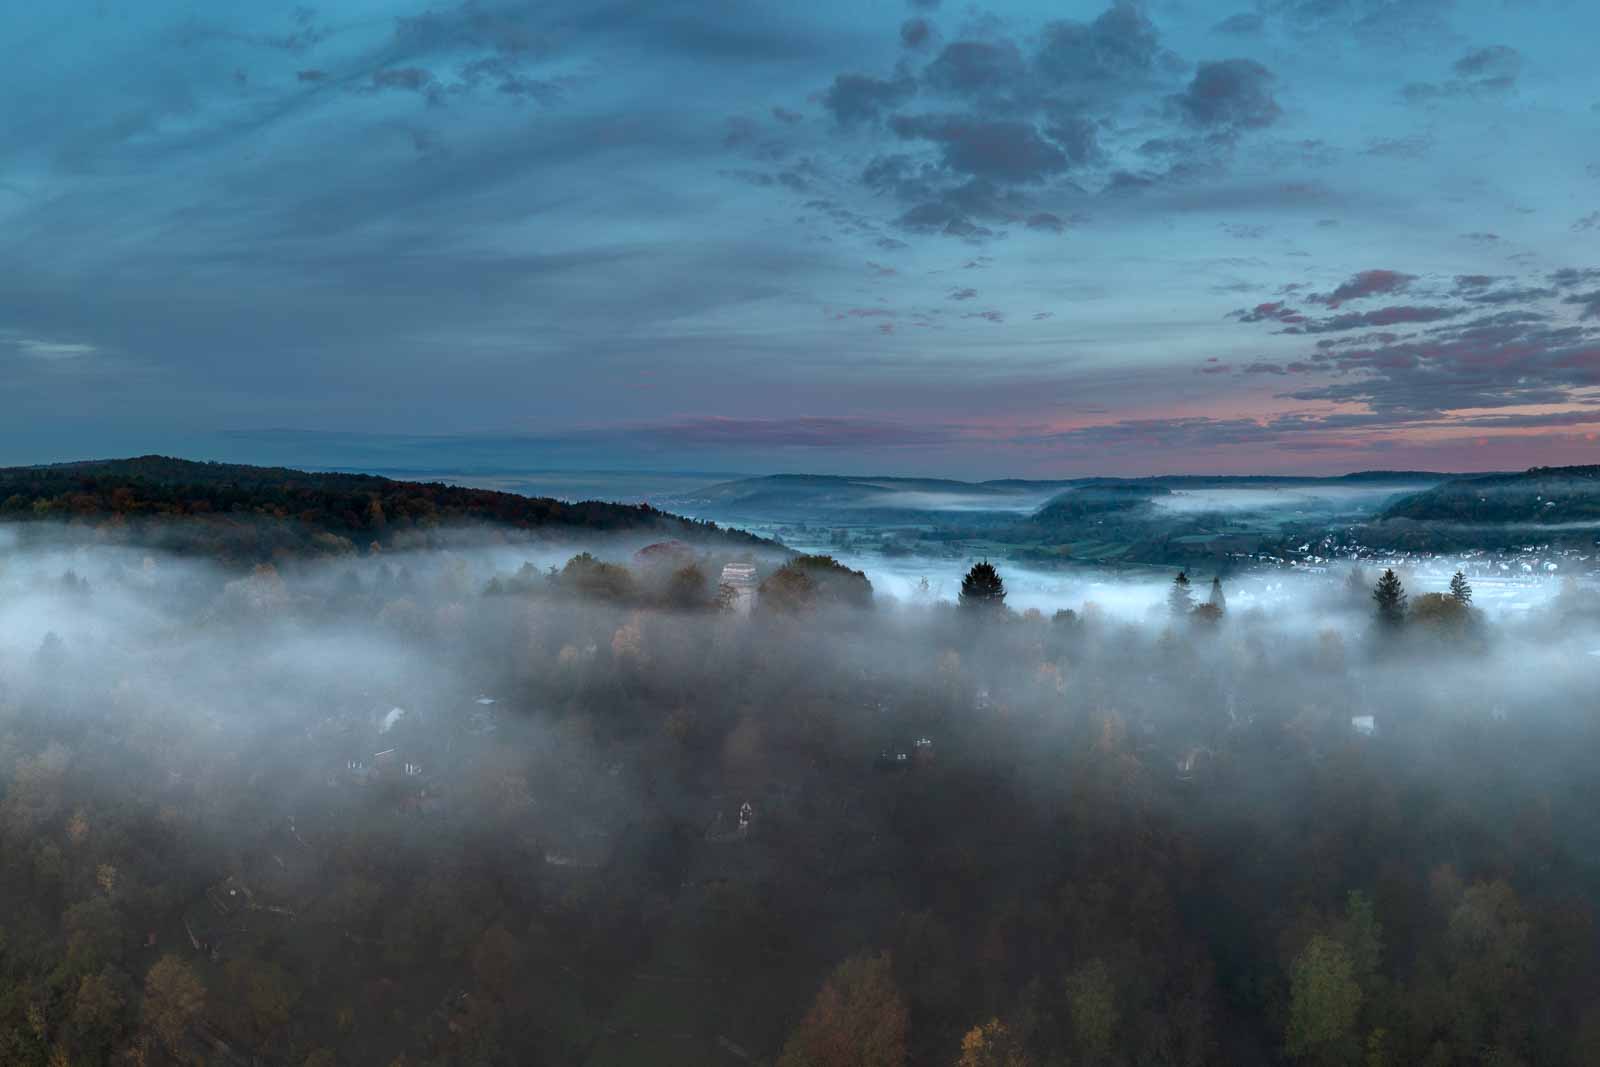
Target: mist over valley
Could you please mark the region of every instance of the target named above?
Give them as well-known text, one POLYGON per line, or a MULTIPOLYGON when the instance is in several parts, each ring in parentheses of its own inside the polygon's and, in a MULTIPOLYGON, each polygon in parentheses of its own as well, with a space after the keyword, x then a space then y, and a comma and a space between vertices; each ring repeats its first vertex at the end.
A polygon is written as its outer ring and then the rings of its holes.
MULTIPOLYGON (((1600 840, 1593 822, 1600 599, 1584 567, 1552 552, 1462 553, 1456 591, 1436 574, 1457 557, 1232 559, 1219 571, 1099 562, 1046 566, 861 550, 873 527, 857 522, 836 555, 728 529, 590 504, 582 527, 545 503, 472 497, 473 507, 544 517, 526 524, 442 519, 402 500, 455 500, 440 486, 145 460, 4 475, 36 487, 0 528, 0 886, 5 905, 0 1041, 12 1063, 59 1055, 87 1062, 392 1063, 814 1063, 839 1026, 917 1062, 955 1062, 971 1046, 1105 1063, 1275 1063, 1377 1048, 1396 1062, 1450 1062, 1488 1047, 1528 1063, 1587 1063, 1600 840), (311 491, 334 522, 273 511, 311 491), (1399 602, 1374 599, 1391 565, 1405 586, 1399 602)), ((1388 493, 1172 487, 1220 497, 1209 509, 1377 508, 1388 493)))

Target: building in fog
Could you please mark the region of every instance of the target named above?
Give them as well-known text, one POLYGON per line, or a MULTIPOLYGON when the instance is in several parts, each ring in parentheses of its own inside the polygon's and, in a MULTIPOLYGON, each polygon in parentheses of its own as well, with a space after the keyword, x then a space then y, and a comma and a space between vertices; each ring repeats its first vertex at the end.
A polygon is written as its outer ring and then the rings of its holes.
POLYGON ((757 589, 756 570, 755 565, 748 563, 729 563, 723 566, 719 581, 719 586, 723 596, 731 609, 740 614, 748 614, 753 608, 757 589))

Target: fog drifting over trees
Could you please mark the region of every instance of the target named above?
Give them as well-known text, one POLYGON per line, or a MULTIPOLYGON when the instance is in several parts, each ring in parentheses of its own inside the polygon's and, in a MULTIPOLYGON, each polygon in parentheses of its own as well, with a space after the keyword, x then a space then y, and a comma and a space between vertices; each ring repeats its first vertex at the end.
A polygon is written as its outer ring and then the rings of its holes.
POLYGON ((1008 606, 958 608, 961 568, 866 597, 863 577, 818 561, 783 568, 783 556, 631 541, 488 543, 466 531, 455 550, 376 553, 233 570, 132 547, 55 538, 39 525, 0 533, 0 1055, 5 1064, 219 1062, 286 1064, 868 1063, 827 1056, 854 1010, 870 1014, 885 1063, 1588 1063, 1600 1052, 1592 905, 1600 886, 1594 811, 1600 616, 1594 595, 1573 587, 1522 613, 1434 607, 1379 628, 1369 575, 1226 575, 1218 608, 1210 574, 1191 573, 1196 613, 1169 611, 1166 575, 1121 587, 1114 577, 1042 612, 1025 575, 996 562, 1008 606), (718 587, 724 562, 754 562, 760 587, 745 612, 718 587))

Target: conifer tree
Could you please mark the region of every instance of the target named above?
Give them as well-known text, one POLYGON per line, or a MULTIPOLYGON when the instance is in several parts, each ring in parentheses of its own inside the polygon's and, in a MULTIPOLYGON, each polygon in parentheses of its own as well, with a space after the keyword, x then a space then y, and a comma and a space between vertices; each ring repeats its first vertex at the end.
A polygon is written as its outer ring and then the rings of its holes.
POLYGON ((1226 598, 1220 580, 1220 576, 1214 576, 1209 597, 1208 604, 1217 609, 1219 614, 1226 611, 1226 598))
POLYGON ((1390 626, 1398 626, 1404 619, 1407 597, 1400 579, 1392 569, 1387 569, 1380 578, 1372 595, 1377 605, 1378 616, 1380 623, 1390 626))
POLYGON ((960 606, 964 609, 976 611, 998 611, 1003 608, 1006 594, 1003 581, 992 564, 985 560, 973 565, 962 581, 959 596, 960 606))
POLYGON ((1450 594, 1453 599, 1464 605, 1470 605, 1473 593, 1471 586, 1463 572, 1458 570, 1453 576, 1450 583, 1450 594))
POLYGON ((1187 616, 1193 608, 1191 584, 1185 572, 1180 571, 1174 580, 1170 589, 1167 600, 1169 609, 1174 616, 1179 617, 1187 616))

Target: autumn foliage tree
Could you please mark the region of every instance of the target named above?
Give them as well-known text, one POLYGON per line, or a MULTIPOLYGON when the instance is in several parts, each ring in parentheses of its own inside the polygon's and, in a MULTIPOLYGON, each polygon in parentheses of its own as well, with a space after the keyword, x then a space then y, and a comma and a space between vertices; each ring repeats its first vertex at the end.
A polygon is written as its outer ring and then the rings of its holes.
POLYGON ((200 1015, 205 1005, 205 988, 190 966, 177 956, 167 955, 158 960, 146 975, 143 1015, 146 1024, 169 1049, 178 1048, 188 1028, 200 1015))
POLYGON ((955 1067, 1031 1067, 1032 1061, 1027 1055, 1021 1042, 1005 1024, 996 1019, 992 1019, 988 1022, 974 1027, 963 1036, 960 1056, 955 1067))
POLYGON ((907 1057, 908 1009, 894 979, 890 955, 883 953, 876 956, 854 956, 841 963, 824 983, 806 1016, 790 1037, 778 1061, 778 1067, 901 1067, 907 1057))
POLYGON ((1356 977, 1356 964, 1346 946, 1333 937, 1319 934, 1313 937, 1295 959, 1291 971, 1290 1008, 1287 1032, 1287 1050, 1290 1056, 1303 1063, 1329 1066, 1351 1064, 1359 1047, 1357 1029, 1363 994, 1356 977))

